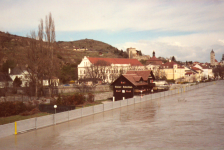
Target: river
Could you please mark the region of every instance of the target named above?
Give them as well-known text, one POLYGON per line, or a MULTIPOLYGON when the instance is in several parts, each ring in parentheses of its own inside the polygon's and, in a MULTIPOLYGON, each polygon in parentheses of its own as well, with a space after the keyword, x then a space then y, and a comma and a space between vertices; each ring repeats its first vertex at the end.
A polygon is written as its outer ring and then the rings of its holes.
POLYGON ((1 138, 0 143, 0 149, 73 149, 125 149, 196 149, 224 149, 224 81, 217 81, 215 84, 198 89, 179 94, 174 95, 163 98, 152 100, 124 107, 93 115, 53 126, 31 131, 21 134, 1 138))

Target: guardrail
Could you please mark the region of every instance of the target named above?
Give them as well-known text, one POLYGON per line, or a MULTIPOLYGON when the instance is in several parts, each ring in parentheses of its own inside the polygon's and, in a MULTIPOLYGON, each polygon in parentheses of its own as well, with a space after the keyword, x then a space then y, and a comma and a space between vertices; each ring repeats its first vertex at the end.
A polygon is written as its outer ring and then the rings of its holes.
POLYGON ((30 130, 37 129, 53 125, 71 120, 99 113, 121 107, 131 105, 142 102, 150 100, 168 96, 180 93, 188 92, 187 91, 196 89, 213 84, 215 82, 208 82, 206 83, 201 83, 197 85, 187 87, 183 87, 179 89, 177 89, 146 95, 128 99, 117 101, 109 103, 101 104, 93 106, 83 108, 64 112, 54 114, 40 117, 34 118, 18 121, 14 123, 4 124, 6 125, 0 125, 0 138, 15 134, 24 132, 30 130))

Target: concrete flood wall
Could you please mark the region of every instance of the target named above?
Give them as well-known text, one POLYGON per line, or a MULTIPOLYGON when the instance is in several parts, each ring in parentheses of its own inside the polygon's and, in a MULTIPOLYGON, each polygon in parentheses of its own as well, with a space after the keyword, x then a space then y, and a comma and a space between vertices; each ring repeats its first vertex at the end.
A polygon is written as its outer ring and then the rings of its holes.
POLYGON ((15 134, 15 132, 21 133, 29 130, 41 128, 60 123, 79 118, 110 110, 118 108, 125 106, 132 105, 136 103, 138 103, 150 100, 168 96, 180 93, 187 92, 187 91, 196 89, 213 84, 213 82, 209 82, 207 83, 203 83, 196 85, 168 91, 141 96, 136 97, 128 99, 118 101, 102 104, 97 105, 83 108, 64 112, 54 114, 40 117, 34 118, 18 121, 15 123, 11 123, 3 125, 0 125, 0 138, 8 136, 15 134), (16 126, 14 125, 17 124, 16 126))

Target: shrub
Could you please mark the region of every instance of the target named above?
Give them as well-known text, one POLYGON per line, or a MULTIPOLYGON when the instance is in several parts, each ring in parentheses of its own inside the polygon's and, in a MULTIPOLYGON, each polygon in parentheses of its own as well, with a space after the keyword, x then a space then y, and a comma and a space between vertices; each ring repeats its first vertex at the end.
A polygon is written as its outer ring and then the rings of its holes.
POLYGON ((30 115, 29 111, 26 111, 19 114, 22 116, 26 116, 30 115))
POLYGON ((17 115, 24 112, 29 111, 30 111, 36 107, 32 105, 32 103, 25 104, 22 102, 1 102, 0 105, 0 117, 5 117, 15 115, 17 115))
POLYGON ((59 94, 59 96, 56 103, 58 105, 66 105, 64 106, 78 105, 83 104, 85 101, 85 96, 83 94, 77 93, 71 96, 61 97, 59 94))
POLYGON ((90 102, 94 102, 94 95, 92 93, 88 93, 87 101, 90 102))

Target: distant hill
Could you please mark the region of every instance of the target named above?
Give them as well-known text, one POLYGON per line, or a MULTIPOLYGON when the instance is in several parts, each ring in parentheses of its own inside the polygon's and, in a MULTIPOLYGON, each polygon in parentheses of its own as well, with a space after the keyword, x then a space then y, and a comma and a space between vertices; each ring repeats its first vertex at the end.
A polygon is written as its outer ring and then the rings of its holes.
MULTIPOLYGON (((73 63, 79 63, 84 56, 97 57, 108 57, 112 58, 127 57, 127 54, 108 44, 100 41, 98 41, 91 39, 81 39, 83 40, 73 41, 60 41, 56 42, 56 47, 55 54, 56 52, 58 57, 62 62, 62 64, 73 63), (78 48, 78 50, 83 49, 87 49, 84 51, 77 51, 78 48)), ((20 64, 26 54, 26 49, 29 48, 29 38, 15 35, 13 35, 9 33, 1 32, 0 30, 0 65, 5 61, 9 59, 13 59, 16 63, 20 64)))

